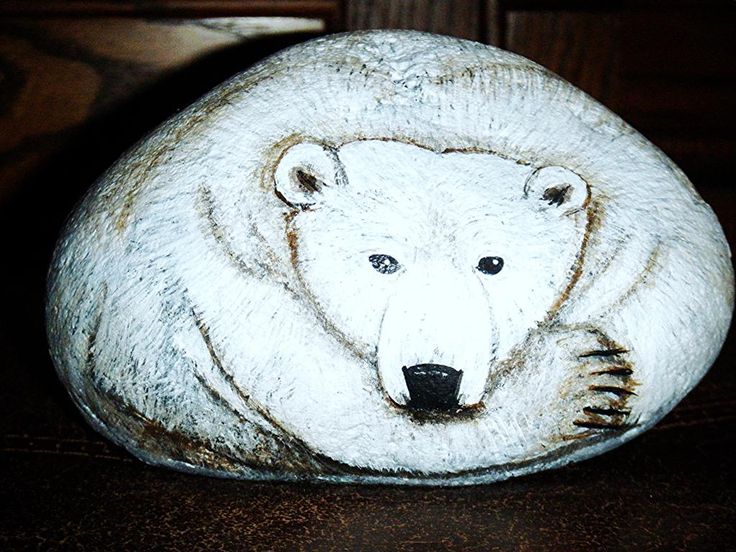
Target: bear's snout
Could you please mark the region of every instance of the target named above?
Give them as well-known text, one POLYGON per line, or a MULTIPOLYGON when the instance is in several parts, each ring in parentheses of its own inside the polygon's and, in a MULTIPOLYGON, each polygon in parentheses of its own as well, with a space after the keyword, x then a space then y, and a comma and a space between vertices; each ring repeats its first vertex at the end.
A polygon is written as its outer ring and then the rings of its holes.
POLYGON ((407 270, 399 274, 381 319, 376 355, 379 382, 392 404, 404 407, 408 411, 436 411, 452 412, 479 404, 483 401, 489 376, 495 361, 499 335, 493 310, 489 303, 489 297, 474 272, 465 273, 453 264, 440 259, 431 266, 423 265, 424 270, 407 270))
POLYGON ((450 367, 438 364, 418 364, 410 367, 404 366, 402 369, 410 398, 406 406, 411 409, 422 410, 450 411, 459 409, 459 392, 463 372, 450 367))

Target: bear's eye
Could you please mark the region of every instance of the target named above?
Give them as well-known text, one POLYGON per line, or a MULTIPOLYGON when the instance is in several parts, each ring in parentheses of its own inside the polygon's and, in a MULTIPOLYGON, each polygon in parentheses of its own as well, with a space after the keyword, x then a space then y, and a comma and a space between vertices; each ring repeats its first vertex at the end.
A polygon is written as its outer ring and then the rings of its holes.
POLYGON ((504 263, 503 259, 499 257, 492 257, 490 256, 481 258, 478 263, 477 269, 483 273, 493 275, 498 274, 502 270, 504 263))
POLYGON ((391 274, 396 272, 401 266, 396 259, 389 255, 383 254, 374 254, 369 256, 369 260, 375 270, 382 274, 391 274))

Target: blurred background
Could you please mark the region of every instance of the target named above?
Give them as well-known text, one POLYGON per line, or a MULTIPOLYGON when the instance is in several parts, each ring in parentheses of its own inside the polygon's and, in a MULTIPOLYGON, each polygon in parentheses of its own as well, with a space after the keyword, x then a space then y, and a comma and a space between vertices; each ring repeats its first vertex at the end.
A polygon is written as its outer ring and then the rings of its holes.
POLYGON ((736 494, 732 451, 736 416, 736 384, 733 331, 717 363, 698 388, 654 430, 607 455, 564 469, 491 486, 460 489, 411 489, 262 484, 207 479, 146 467, 90 431, 56 379, 46 348, 43 323, 44 281, 51 250, 66 216, 83 193, 120 154, 157 125, 225 79, 278 49, 324 33, 376 28, 409 28, 451 35, 495 45, 522 54, 566 78, 628 121, 680 165, 717 213, 731 244, 736 244, 736 45, 736 3, 729 0, 454 0, 98 0, 3 0, 0 5, 0 300, 3 310, 0 325, 0 548, 159 548, 475 550, 677 549, 710 550, 736 544, 736 494))

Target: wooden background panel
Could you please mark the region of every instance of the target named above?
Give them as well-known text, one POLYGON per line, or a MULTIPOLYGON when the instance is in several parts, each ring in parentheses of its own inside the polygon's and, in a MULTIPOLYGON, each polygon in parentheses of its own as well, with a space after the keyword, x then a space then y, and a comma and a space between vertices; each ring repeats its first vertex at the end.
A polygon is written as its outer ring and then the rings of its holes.
POLYGON ((727 56, 734 53, 734 44, 736 29, 736 3, 726 0, 705 7, 702 2, 674 5, 662 2, 658 5, 642 6, 622 11, 623 31, 621 43, 622 53, 626 63, 622 70, 630 76, 661 77, 677 77, 724 80, 736 78, 736 64, 727 56))
POLYGON ((118 117, 126 111, 126 128, 111 139, 124 151, 137 131, 140 135, 232 74, 246 68, 254 61, 284 46, 325 30, 324 21, 317 19, 285 18, 212 18, 193 20, 154 20, 130 18, 9 18, 0 24, 0 201, 14 190, 53 154, 70 141, 75 133, 107 116, 118 117))
POLYGON ((423 0, 351 0, 345 3, 345 27, 350 30, 387 28, 410 29, 440 33, 478 41, 486 41, 484 2, 480 0, 437 0, 430 2, 423 0))
POLYGON ((619 110, 621 115, 661 147, 698 183, 710 185, 725 185, 719 176, 736 168, 736 72, 736 2, 720 2, 705 8, 698 4, 676 6, 663 9, 639 9, 622 13, 621 18, 619 82, 621 94, 619 110))
POLYGON ((619 17, 618 13, 602 12, 552 11, 508 11, 505 15, 505 47, 537 62, 563 77, 608 106, 615 110, 617 81, 616 76, 619 54, 617 46, 619 17))
POLYGON ((44 17, 51 16, 108 17, 122 16, 156 18, 245 17, 273 17, 277 16, 322 19, 330 29, 336 28, 340 21, 340 0, 4 0, 0 4, 0 16, 27 16, 44 17))

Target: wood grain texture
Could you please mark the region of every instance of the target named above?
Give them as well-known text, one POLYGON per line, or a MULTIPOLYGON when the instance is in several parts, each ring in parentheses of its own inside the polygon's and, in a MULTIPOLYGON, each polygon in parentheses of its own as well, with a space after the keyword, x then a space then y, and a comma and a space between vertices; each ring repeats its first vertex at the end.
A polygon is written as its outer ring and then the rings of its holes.
POLYGON ((85 129, 130 108, 124 131, 108 138, 111 144, 134 140, 156 123, 265 54, 324 29, 324 23, 318 19, 280 18, 226 18, 162 20, 112 18, 92 19, 33 19, 19 18, 0 21, 0 197, 6 196, 23 184, 42 163, 85 129))
POLYGON ((56 16, 67 17, 72 16, 91 17, 174 17, 178 18, 197 17, 242 17, 246 16, 265 17, 282 17, 319 18, 327 21, 329 27, 333 27, 338 23, 339 9, 339 0, 151 0, 144 2, 132 0, 67 0, 63 1, 45 0, 8 0, 0 4, 0 15, 45 17, 56 16))
POLYGON ((511 11, 506 13, 507 23, 505 46, 509 49, 537 62, 566 79, 615 110, 615 80, 619 53, 616 47, 618 15, 603 13, 511 11))
POLYGON ((350 30, 389 28, 422 30, 451 35, 478 41, 485 41, 484 22, 484 15, 481 11, 484 4, 481 0, 442 0, 429 2, 425 0, 351 0, 345 4, 345 27, 350 30))
POLYGON ((623 12, 620 17, 618 96, 616 108, 621 115, 662 147, 693 179, 697 185, 716 173, 736 170, 736 136, 732 130, 736 125, 736 65, 725 61, 736 57, 736 4, 723 2, 707 8, 687 6, 670 9, 663 14, 655 10, 642 10, 623 12))

